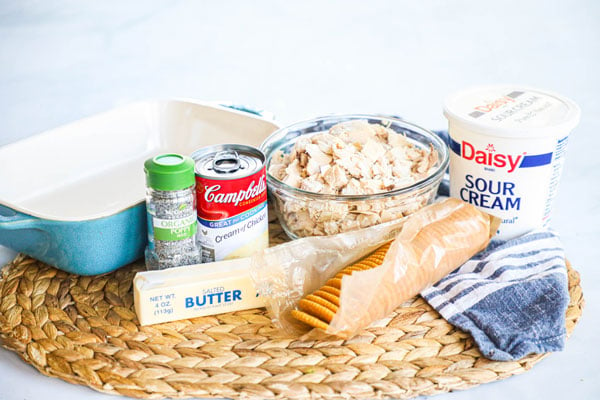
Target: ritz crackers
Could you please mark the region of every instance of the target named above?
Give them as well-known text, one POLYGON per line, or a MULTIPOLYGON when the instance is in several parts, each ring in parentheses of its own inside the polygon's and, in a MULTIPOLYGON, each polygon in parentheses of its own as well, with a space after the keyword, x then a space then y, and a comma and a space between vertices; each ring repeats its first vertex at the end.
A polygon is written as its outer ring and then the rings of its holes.
POLYGON ((267 188, 266 181, 265 158, 261 151, 251 146, 232 144, 205 147, 195 152, 192 156, 195 162, 198 224, 198 240, 201 246, 202 258, 203 263, 242 257, 246 257, 269 246, 268 245, 267 188))

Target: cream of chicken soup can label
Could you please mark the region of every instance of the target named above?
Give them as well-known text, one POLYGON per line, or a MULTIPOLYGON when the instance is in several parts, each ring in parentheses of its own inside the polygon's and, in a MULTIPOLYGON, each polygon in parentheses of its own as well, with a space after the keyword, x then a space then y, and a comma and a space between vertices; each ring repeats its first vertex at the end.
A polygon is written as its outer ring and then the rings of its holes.
POLYGON ((474 88, 456 93, 446 100, 444 112, 449 121, 450 149, 450 195, 475 205, 485 211, 502 218, 497 238, 506 240, 518 236, 538 227, 548 226, 552 204, 557 191, 569 135, 580 119, 580 109, 570 100, 552 93, 522 87, 503 85, 474 88))
POLYGON ((202 262, 210 262, 248 256, 267 247, 268 243, 267 190, 264 156, 258 149, 249 146, 228 144, 208 147, 195 152, 192 156, 196 163, 196 184, 198 211, 198 231, 197 236, 202 250, 202 262))

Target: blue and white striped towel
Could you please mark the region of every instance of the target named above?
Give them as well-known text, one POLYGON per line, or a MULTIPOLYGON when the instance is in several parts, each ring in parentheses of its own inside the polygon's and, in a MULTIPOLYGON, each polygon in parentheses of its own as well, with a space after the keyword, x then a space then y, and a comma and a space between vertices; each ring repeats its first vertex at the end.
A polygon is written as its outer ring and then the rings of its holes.
POLYGON ((566 336, 565 313, 569 302, 568 283, 563 247, 557 235, 551 230, 538 230, 503 243, 494 243, 433 286, 420 293, 447 321, 472 335, 483 355, 494 360, 504 361, 520 359, 528 354, 562 350, 566 336))

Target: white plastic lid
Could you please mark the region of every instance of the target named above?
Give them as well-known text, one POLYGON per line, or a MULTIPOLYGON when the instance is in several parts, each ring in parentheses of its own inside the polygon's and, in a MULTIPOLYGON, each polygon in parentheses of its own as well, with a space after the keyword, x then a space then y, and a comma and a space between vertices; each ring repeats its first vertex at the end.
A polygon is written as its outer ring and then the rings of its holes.
POLYGON ((579 124, 580 114, 580 109, 572 100, 550 92, 514 85, 496 85, 475 87, 460 91, 449 96, 444 103, 444 114, 450 122, 476 132, 493 136, 510 137, 519 137, 523 138, 567 135, 579 124))

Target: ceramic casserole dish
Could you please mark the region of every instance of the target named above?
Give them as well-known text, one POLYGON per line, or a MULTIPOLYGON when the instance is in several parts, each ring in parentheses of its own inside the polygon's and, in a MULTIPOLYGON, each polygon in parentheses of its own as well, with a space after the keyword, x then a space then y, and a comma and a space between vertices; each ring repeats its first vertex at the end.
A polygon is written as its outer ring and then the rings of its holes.
POLYGON ((142 257, 146 243, 145 184, 143 164, 146 159, 159 153, 174 152, 188 155, 201 147, 221 143, 239 143, 257 146, 278 127, 273 122, 253 113, 212 104, 186 100, 138 102, 100 114, 0 147, 0 244, 72 273, 91 275, 108 272, 142 257))

